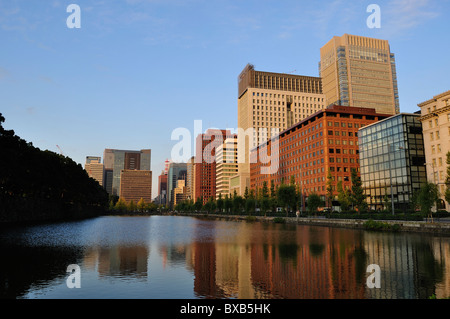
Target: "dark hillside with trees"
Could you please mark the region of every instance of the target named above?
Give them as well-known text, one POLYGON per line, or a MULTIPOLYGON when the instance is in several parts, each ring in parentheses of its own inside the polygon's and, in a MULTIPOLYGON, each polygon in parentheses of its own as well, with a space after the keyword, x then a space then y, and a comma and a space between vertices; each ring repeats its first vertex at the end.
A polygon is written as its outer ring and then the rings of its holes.
POLYGON ((0 224, 11 222, 25 222, 67 220, 90 217, 102 214, 107 208, 108 202, 108 195, 98 182, 88 176, 83 167, 69 158, 50 151, 43 151, 15 135, 14 130, 5 130, 2 125, 5 119, 0 112, 0 224))

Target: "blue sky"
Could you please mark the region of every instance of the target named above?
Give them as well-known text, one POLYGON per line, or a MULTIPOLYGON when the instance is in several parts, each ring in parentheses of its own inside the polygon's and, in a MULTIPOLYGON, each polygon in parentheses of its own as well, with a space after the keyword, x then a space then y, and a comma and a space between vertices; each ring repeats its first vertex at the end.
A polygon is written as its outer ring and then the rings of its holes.
POLYGON ((56 145, 60 146, 65 155, 84 165, 85 156, 102 156, 105 148, 130 149, 152 148, 152 166, 156 196, 157 178, 176 141, 171 141, 172 130, 181 127, 194 131, 194 120, 203 120, 203 128, 237 128, 237 77, 247 63, 252 63, 259 70, 317 76, 320 48, 334 36, 346 33, 389 40, 392 52, 396 53, 401 112, 416 112, 417 104, 450 89, 450 40, 450 0, 334 1, 286 1, 150 0, 0 0, 0 111, 6 118, 5 127, 40 148, 59 152, 56 145), (66 7, 73 2, 81 7, 81 29, 68 29, 66 7), (365 9, 373 2, 381 7, 381 29, 369 29, 365 23, 369 15, 365 9))

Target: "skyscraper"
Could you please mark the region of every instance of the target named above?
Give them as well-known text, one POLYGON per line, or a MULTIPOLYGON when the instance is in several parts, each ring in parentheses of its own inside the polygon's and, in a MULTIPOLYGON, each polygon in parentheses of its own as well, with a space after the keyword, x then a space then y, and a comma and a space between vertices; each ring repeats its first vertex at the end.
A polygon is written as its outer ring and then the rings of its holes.
POLYGON ((179 179, 180 180, 186 180, 187 176, 187 164, 185 163, 177 163, 171 162, 169 165, 167 181, 167 205, 171 207, 172 208, 174 207, 175 197, 175 188, 177 188, 179 179))
POLYGON ((250 174, 249 149, 255 147, 281 132, 324 108, 326 104, 325 97, 322 93, 322 81, 319 77, 301 76, 297 75, 256 71, 253 65, 248 64, 240 74, 238 80, 238 128, 242 130, 238 134, 238 146, 240 187, 241 195, 249 185, 250 174))
POLYGON ((120 192, 119 197, 123 199, 127 202, 133 201, 136 205, 140 201, 141 197, 146 203, 152 203, 152 172, 147 170, 129 170, 125 169, 121 171, 120 178, 120 192))
POLYGON ((98 181, 101 186, 105 186, 103 184, 104 170, 104 166, 101 162, 101 158, 99 157, 89 156, 87 157, 86 158, 85 169, 90 177, 98 181))
POLYGON ((195 160, 196 158, 195 171, 195 189, 194 194, 195 200, 202 198, 205 204, 211 197, 216 198, 216 152, 218 147, 222 145, 227 138, 235 137, 230 131, 210 129, 203 134, 198 134, 196 141, 196 153, 195 160))
POLYGON ((216 198, 219 198, 220 194, 224 199, 226 195, 232 195, 230 187, 230 178, 234 176, 238 173, 237 150, 237 137, 225 139, 225 143, 217 148, 216 165, 216 198))
POLYGON ((323 86, 323 91, 326 96, 327 105, 336 104, 346 106, 369 108, 374 108, 377 112, 394 115, 399 113, 399 100, 396 71, 395 56, 390 50, 389 41, 345 34, 341 37, 336 36, 320 49, 321 60, 319 64, 319 71, 323 86))
POLYGON ((122 170, 136 170, 151 171, 151 150, 149 149, 138 151, 107 149, 105 149, 104 154, 105 176, 105 188, 108 192, 110 194, 118 196, 120 192, 120 179, 122 170))

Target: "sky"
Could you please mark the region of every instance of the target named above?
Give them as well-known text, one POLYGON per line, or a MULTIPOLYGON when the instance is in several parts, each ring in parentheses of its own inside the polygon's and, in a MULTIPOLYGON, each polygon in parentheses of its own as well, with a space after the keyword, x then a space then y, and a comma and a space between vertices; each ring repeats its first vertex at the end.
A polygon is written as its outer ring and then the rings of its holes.
POLYGON ((320 0, 311 1, 297 0, 239 0, 0 0, 0 111, 6 119, 4 126, 42 150, 61 152, 84 166, 86 156, 102 156, 105 148, 136 150, 152 148, 153 196, 157 195, 157 178, 177 141, 171 139, 173 130, 184 127, 194 134, 194 120, 201 120, 203 131, 209 128, 237 129, 237 77, 248 63, 254 64, 257 70, 319 77, 320 48, 334 36, 341 36, 345 33, 388 40, 396 59, 401 112, 417 112, 418 104, 450 89, 450 18, 450 0, 372 0, 368 1, 320 0), (369 28, 366 21, 372 13, 366 10, 371 3, 380 7, 381 28, 369 28), (71 3, 80 7, 80 28, 68 28, 67 21, 72 12, 66 12, 71 3))

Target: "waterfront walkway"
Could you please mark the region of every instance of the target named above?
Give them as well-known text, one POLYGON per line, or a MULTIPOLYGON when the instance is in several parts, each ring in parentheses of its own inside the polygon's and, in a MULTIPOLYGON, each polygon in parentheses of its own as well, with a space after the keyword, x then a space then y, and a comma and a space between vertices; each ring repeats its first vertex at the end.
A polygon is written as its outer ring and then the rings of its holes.
MULTIPOLYGON (((379 222, 387 224, 392 226, 397 224, 397 232, 414 232, 427 233, 437 235, 441 235, 450 236, 450 220, 442 218, 440 219, 434 218, 432 223, 430 219, 429 221, 413 221, 391 220, 376 220, 379 222)), ((368 220, 346 219, 334 219, 315 217, 283 217, 281 216, 286 223, 293 224, 330 227, 336 227, 358 229, 365 229, 365 223, 368 220)), ((248 220, 248 216, 234 215, 206 214, 207 213, 187 214, 179 213, 175 215, 201 217, 229 220, 248 220)), ((276 217, 267 217, 255 216, 251 219, 262 222, 273 222, 276 217)))

